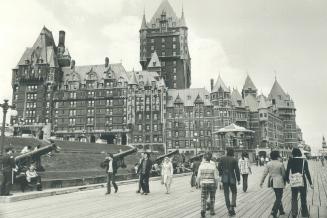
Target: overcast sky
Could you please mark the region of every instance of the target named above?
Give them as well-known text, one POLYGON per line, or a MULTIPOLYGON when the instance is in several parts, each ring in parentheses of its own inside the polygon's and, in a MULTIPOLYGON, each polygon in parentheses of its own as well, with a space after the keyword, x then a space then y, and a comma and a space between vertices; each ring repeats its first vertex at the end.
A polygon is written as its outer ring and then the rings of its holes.
MULTIPOLYGON (((327 103, 327 25, 327 0, 250 0, 246 1, 242 0, 235 1, 225 0, 184 0, 184 9, 186 20, 189 30, 189 44, 192 61, 192 87, 209 87, 209 79, 218 77, 219 72, 227 85, 241 90, 247 73, 251 76, 259 92, 268 95, 276 76, 283 89, 290 94, 295 103, 297 110, 297 123, 302 129, 305 141, 313 147, 320 148, 323 134, 327 135, 327 117, 326 113, 327 103)), ((11 96, 11 70, 18 62, 26 47, 31 47, 44 26, 51 30, 57 43, 59 30, 66 30, 66 45, 77 65, 94 64, 102 64, 106 56, 110 57, 110 62, 122 62, 127 70, 140 69, 139 61, 139 39, 138 35, 144 8, 147 20, 149 20, 162 0, 48 0, 22 1, 13 0, 1 2, 0 25, 0 66, 1 84, 0 101, 11 96)), ((169 0, 177 15, 181 16, 182 0, 169 0)))

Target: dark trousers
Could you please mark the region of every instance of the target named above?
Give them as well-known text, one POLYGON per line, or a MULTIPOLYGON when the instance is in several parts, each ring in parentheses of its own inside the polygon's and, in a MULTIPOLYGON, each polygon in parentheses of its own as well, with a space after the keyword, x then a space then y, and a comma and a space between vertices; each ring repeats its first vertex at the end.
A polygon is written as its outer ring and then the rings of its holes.
POLYGON ((142 187, 141 175, 139 175, 139 176, 138 180, 139 178, 138 185, 138 192, 140 192, 142 187))
POLYGON ((206 211, 207 198, 209 197, 210 199, 210 210, 213 211, 214 211, 215 197, 216 192, 216 188, 217 188, 215 184, 211 183, 207 184, 208 183, 203 183, 201 186, 201 209, 202 211, 206 211))
POLYGON ((278 211, 281 213, 284 212, 284 211, 282 203, 283 192, 283 188, 275 188, 273 189, 275 193, 276 199, 273 206, 272 210, 272 214, 277 215, 278 211))
POLYGON ((224 191, 225 201, 227 209, 231 209, 231 207, 236 207, 236 201, 237 193, 237 189, 236 184, 224 183, 223 182, 223 187, 224 191), (232 193, 232 201, 230 204, 229 191, 230 189, 232 193))
POLYGON ((306 183, 304 187, 297 187, 291 188, 292 194, 292 214, 293 216, 298 214, 298 193, 300 193, 302 213, 302 216, 304 216, 308 215, 307 200, 306 201, 307 193, 306 183))
POLYGON ((248 187, 248 174, 242 174, 243 189, 244 192, 246 192, 248 187))
POLYGON ((108 173, 107 174, 107 193, 111 193, 111 183, 112 183, 116 191, 118 188, 115 181, 115 174, 110 172, 108 173))
POLYGON ((144 174, 141 174, 140 176, 141 186, 144 193, 149 193, 149 176, 144 174))
POLYGON ((10 194, 11 185, 12 181, 12 172, 4 172, 3 171, 2 176, 0 172, 0 196, 5 196, 10 194))

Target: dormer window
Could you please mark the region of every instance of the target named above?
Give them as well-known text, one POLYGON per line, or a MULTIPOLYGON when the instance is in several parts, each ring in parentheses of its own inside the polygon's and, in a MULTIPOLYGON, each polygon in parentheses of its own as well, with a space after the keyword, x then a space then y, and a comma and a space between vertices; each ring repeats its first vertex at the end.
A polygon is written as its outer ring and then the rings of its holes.
POLYGON ((28 65, 29 64, 29 60, 25 60, 25 64, 28 65))
POLYGON ((189 94, 187 97, 188 100, 191 100, 191 96, 189 94))
POLYGON ((153 64, 153 66, 156 66, 156 61, 154 61, 153 64))

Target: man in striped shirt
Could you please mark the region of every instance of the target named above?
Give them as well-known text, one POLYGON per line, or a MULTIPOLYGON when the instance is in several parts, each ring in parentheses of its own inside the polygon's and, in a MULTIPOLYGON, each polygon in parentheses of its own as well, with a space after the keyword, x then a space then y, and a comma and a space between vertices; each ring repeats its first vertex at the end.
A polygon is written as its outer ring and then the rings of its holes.
POLYGON ((218 172, 216 166, 210 162, 210 161, 212 157, 212 153, 211 152, 207 152, 204 157, 204 160, 199 167, 198 171, 197 180, 197 185, 201 185, 201 217, 205 217, 206 207, 206 201, 209 195, 210 199, 210 213, 211 215, 215 215, 214 209, 215 199, 215 195, 218 183, 218 172))

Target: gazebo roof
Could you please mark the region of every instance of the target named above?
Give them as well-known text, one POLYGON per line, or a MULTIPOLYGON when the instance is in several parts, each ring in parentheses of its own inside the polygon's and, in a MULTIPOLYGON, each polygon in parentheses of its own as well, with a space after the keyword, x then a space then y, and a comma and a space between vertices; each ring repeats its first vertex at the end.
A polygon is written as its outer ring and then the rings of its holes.
POLYGON ((254 133, 254 131, 250 130, 240 126, 237 125, 233 123, 229 125, 218 130, 216 133, 221 133, 236 132, 247 132, 254 133))

